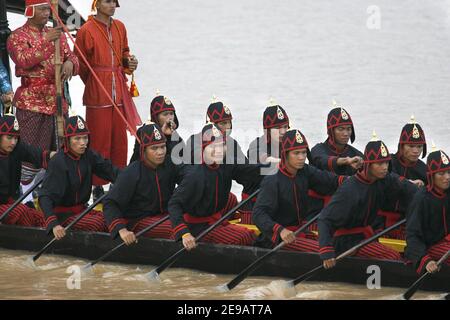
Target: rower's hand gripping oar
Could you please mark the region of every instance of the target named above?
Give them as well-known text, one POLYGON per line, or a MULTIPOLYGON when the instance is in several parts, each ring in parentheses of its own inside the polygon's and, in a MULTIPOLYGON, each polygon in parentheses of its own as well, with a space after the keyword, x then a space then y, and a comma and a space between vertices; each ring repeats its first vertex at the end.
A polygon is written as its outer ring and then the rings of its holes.
MULTIPOLYGON (((90 271, 94 265, 105 259, 118 249, 125 245, 125 242, 122 242, 116 246, 97 259, 85 265, 82 269, 85 271, 90 271)), ((136 238, 138 238, 142 235, 148 232, 165 221, 169 218, 169 214, 154 223, 148 226, 142 230, 135 234, 136 238)))
MULTIPOLYGON (((100 197, 96 200, 87 208, 74 220, 68 225, 64 228, 66 232, 67 231, 73 226, 77 223, 93 209, 94 209, 97 204, 99 203, 106 197, 107 193, 106 193, 100 197)), ((30 263, 32 264, 49 248, 57 241, 55 236, 51 241, 46 244, 41 250, 32 257, 30 263)))
MULTIPOLYGON (((402 220, 389 227, 367 239, 366 239, 358 244, 339 255, 336 259, 336 262, 352 254, 356 251, 368 244, 376 240, 380 237, 384 235, 397 228, 406 222, 406 219, 402 219, 402 220)), ((286 281, 285 284, 286 289, 288 289, 289 295, 295 295, 295 286, 300 283, 311 278, 322 271, 320 270, 324 269, 323 263, 315 268, 301 275, 294 280, 286 281)))
MULTIPOLYGON (((163 272, 167 268, 171 266, 181 255, 183 255, 186 250, 184 246, 181 249, 161 263, 158 267, 146 274, 145 275, 148 280, 155 280, 160 281, 159 274, 163 272)), ((196 237, 196 243, 200 240, 216 227, 226 220, 239 209, 245 204, 252 199, 259 193, 260 189, 258 189, 248 197, 248 198, 241 202, 229 211, 213 224, 196 237)))
MULTIPOLYGON (((408 300, 412 297, 421 286, 423 282, 427 279, 429 275, 433 275, 431 273, 427 272, 426 272, 408 288, 406 292, 402 295, 403 299, 408 300)), ((450 250, 445 254, 438 260, 437 265, 438 267, 443 263, 447 260, 446 259, 450 256, 450 250)))
MULTIPOLYGON (((286 244, 283 240, 275 247, 248 266, 229 282, 227 284, 223 285, 217 287, 218 291, 222 292, 226 292, 231 290, 239 284, 254 271, 259 268, 259 267, 267 258, 271 256, 286 244)), ((307 228, 319 218, 320 212, 310 220, 304 225, 300 228, 295 231, 294 234, 296 236, 301 232, 307 228)))
POLYGON ((21 196, 0 216, 0 222, 13 210, 30 194, 41 184, 44 178, 44 176, 43 176, 30 188, 21 196))

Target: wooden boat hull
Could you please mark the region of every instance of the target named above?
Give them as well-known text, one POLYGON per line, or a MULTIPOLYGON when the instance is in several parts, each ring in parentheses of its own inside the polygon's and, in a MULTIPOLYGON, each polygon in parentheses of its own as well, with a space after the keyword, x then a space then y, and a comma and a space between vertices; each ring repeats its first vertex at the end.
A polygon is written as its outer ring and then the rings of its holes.
MULTIPOLYGON (((205 244, 199 244, 197 249, 187 253, 175 263, 173 267, 187 268, 219 274, 237 274, 256 259, 268 251, 260 248, 205 244)), ((339 262, 335 268, 321 273, 311 280, 316 281, 344 282, 365 285, 371 274, 367 274, 367 268, 372 265, 379 266, 381 274, 381 286, 398 287, 407 288, 417 279, 417 275, 411 266, 405 266, 402 262, 372 260, 357 258, 347 258, 339 262)), ((66 237, 55 245, 48 253, 73 256, 90 260, 94 260, 120 242, 112 241, 108 233, 69 232, 66 237)), ((130 264, 157 265, 180 248, 181 244, 170 240, 141 238, 138 244, 128 247, 123 247, 110 256, 108 261, 130 264)), ((279 251, 265 262, 253 275, 289 278, 293 278, 315 267, 321 263, 320 258, 315 254, 302 253, 286 251, 279 251)), ((0 247, 15 250, 27 250, 35 252, 42 248, 51 238, 43 229, 0 225, 0 247)), ((421 289, 425 290, 449 292, 450 288, 450 269, 447 265, 442 270, 428 279, 421 289)))

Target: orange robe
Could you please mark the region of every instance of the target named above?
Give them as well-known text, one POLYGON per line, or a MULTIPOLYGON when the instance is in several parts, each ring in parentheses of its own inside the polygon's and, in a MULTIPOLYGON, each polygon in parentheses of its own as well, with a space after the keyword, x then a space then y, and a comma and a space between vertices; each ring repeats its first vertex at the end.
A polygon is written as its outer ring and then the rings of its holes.
MULTIPOLYGON (((133 102, 127 86, 126 73, 130 73, 126 67, 130 53, 126 29, 123 23, 113 18, 109 26, 98 20, 94 16, 90 16, 88 20, 77 33, 75 54, 79 57, 80 65, 80 76, 85 84, 83 103, 86 107, 86 120, 91 132, 91 148, 99 153, 105 158, 111 159, 114 165, 123 168, 127 161, 127 143, 126 126, 116 109, 113 109, 111 100, 105 93, 81 57, 84 56, 117 106, 134 130, 141 122, 139 115, 133 102)), ((94 177, 94 185, 101 185, 107 182, 94 177)))
POLYGON ((123 95, 122 88, 118 83, 117 75, 120 71, 129 73, 127 69, 122 68, 123 62, 127 60, 130 55, 130 50, 128 45, 127 32, 125 26, 120 20, 113 19, 110 27, 90 15, 88 20, 77 33, 76 42, 78 49, 75 49, 75 54, 79 57, 80 65, 80 76, 85 85, 85 89, 83 99, 83 104, 88 107, 98 107, 111 106, 112 104, 91 73, 81 57, 81 53, 85 56, 101 81, 117 105, 123 104, 123 95), (111 44, 114 49, 111 48, 111 44))

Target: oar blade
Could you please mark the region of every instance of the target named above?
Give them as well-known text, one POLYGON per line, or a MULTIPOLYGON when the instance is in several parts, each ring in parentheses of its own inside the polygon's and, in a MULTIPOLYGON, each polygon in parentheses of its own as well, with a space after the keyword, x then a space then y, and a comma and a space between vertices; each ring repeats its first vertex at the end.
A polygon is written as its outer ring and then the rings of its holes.
POLYGON ((418 281, 417 283, 412 286, 404 293, 402 297, 406 300, 410 300, 411 298, 416 292, 421 281, 420 282, 418 281))
POLYGON ((28 256, 25 262, 26 265, 34 269, 38 269, 38 268, 34 261, 34 257, 33 256, 29 256, 29 258, 28 256))
POLYGON ((229 284, 224 284, 222 285, 216 286, 216 290, 221 293, 225 293, 230 291, 231 290, 228 285, 229 284))
POLYGON ((82 267, 81 270, 81 274, 86 276, 91 275, 95 274, 94 273, 94 268, 92 264, 93 263, 88 263, 82 267))
POLYGON ((160 278, 159 274, 156 269, 153 270, 145 274, 145 277, 148 281, 153 282, 161 282, 161 278, 160 278))

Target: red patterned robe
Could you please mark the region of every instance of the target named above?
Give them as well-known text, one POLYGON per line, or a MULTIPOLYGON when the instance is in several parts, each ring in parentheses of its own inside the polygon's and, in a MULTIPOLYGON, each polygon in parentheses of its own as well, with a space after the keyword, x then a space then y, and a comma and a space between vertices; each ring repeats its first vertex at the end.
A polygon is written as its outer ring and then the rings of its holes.
MULTIPOLYGON (((56 91, 55 78, 54 57, 55 51, 54 42, 47 41, 44 37, 48 30, 47 26, 41 31, 27 22, 26 24, 12 32, 7 42, 7 48, 10 55, 16 66, 15 71, 16 76, 21 78, 21 85, 17 90, 15 94, 14 101, 15 106, 20 109, 52 115, 56 113, 56 91)), ((78 59, 68 46, 65 36, 61 35, 61 56, 64 62, 68 60, 72 61, 74 68, 74 75, 78 74, 79 66, 78 59)), ((67 113, 67 102, 63 98, 63 110, 67 113)))
MULTIPOLYGON (((21 127, 21 139, 28 144, 47 150, 53 149, 55 143, 54 124, 54 116, 57 112, 54 58, 55 50, 54 42, 47 41, 44 37, 48 30, 47 26, 40 30, 28 23, 12 32, 7 42, 7 49, 15 65, 15 75, 21 78, 21 85, 16 91, 13 102, 17 108, 16 115, 21 127)), ((74 75, 79 73, 79 64, 78 59, 68 46, 65 36, 61 35, 61 56, 64 62, 70 60, 74 66, 74 75)), ((22 183, 27 184, 31 182, 39 169, 35 168, 30 163, 25 163, 22 172, 22 183)), ((68 105, 63 96, 63 112, 67 113, 68 105)))

